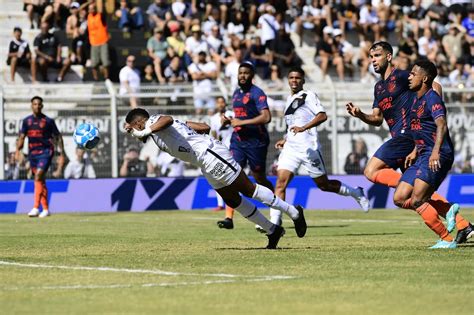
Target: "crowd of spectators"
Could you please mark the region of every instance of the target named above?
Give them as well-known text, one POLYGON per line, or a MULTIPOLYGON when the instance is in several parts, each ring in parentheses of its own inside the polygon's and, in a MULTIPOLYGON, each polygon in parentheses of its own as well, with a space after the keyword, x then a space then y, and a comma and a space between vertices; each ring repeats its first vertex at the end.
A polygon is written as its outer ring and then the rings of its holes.
MULTIPOLYGON (((42 80, 47 80, 47 69, 52 66, 61 70, 55 80, 62 81, 71 64, 80 64, 92 67, 94 80, 99 80, 99 65, 104 79, 108 78, 110 64, 108 22, 124 32, 148 32, 150 36, 146 42, 147 57, 135 55, 140 61, 140 81, 158 84, 192 81, 196 89, 202 85, 204 90, 196 100, 196 112, 213 107, 213 100, 205 95, 216 78, 223 78, 234 88, 236 84, 235 64, 243 60, 251 60, 262 78, 276 80, 285 76, 285 69, 303 63, 296 52, 296 45, 301 45, 304 40, 317 49, 316 60, 325 75, 333 75, 335 79, 344 80, 359 78, 363 81, 375 76, 371 69, 368 49, 374 41, 387 40, 397 47, 394 61, 399 68, 408 68, 416 59, 425 58, 437 63, 443 83, 459 86, 471 86, 474 81, 474 10, 470 0, 434 0, 426 6, 419 0, 260 0, 256 1, 202 0, 150 0, 147 4, 142 1, 110 0, 23 0, 32 28, 40 27, 41 31, 34 43, 34 49, 30 50, 28 43, 21 39, 21 29, 15 29, 8 59, 13 79, 18 66, 30 67, 33 81, 38 79, 36 73, 38 68, 42 80), (67 54, 50 30, 64 30, 71 43, 67 54), (299 34, 300 42, 294 44, 289 33, 299 34)), ((115 65, 120 68, 127 65, 115 65)))

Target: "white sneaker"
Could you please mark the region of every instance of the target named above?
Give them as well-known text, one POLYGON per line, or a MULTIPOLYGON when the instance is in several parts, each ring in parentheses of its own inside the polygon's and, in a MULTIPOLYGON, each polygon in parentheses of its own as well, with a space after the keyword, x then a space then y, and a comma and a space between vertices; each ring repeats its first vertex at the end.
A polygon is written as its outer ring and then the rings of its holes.
POLYGON ((368 212, 370 208, 370 204, 369 201, 365 195, 364 191, 362 187, 357 187, 358 194, 355 198, 356 200, 362 208, 364 212, 368 212))
POLYGON ((36 217, 38 216, 40 212, 39 213, 39 209, 35 208, 33 208, 28 214, 29 217, 36 217))
POLYGON ((44 210, 39 214, 39 218, 44 218, 48 216, 50 216, 50 212, 48 210, 44 210))

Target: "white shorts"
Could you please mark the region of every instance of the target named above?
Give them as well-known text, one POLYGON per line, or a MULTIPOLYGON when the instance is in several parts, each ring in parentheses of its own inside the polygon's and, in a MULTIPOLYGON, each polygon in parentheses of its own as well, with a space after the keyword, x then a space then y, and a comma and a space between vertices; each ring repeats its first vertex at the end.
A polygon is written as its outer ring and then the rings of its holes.
POLYGON ((213 140, 213 145, 211 145, 201 159, 201 171, 211 186, 215 189, 219 189, 231 185, 237 178, 241 171, 241 166, 233 159, 231 152, 221 143, 213 140))
POLYGON ((322 156, 319 150, 308 149, 306 152, 298 152, 291 148, 285 146, 279 156, 277 170, 283 169, 291 172, 295 174, 300 166, 303 165, 311 178, 317 178, 326 174, 326 170, 322 156))

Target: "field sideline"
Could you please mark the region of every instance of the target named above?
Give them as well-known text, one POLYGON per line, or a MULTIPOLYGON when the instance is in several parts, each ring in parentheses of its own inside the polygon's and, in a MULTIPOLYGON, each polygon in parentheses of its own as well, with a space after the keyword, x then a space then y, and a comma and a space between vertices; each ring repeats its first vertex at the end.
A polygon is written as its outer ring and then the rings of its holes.
MULTIPOLYGON (((44 220, 28 218, 24 215, 0 215, 0 309, 3 314, 29 313, 70 314, 112 313, 133 314, 344 314, 467 314, 473 311, 474 240, 454 250, 432 250, 426 249, 437 241, 435 236, 414 212, 402 210, 374 210, 367 214, 360 211, 307 211, 309 229, 306 238, 298 239, 288 218, 284 223, 287 233, 280 243, 281 250, 270 251, 261 249, 266 245, 266 237, 255 232, 252 225, 237 215, 234 231, 219 230, 215 223, 224 214, 205 211, 167 211, 140 213, 99 214, 56 214, 44 220)), ((474 209, 461 209, 466 218, 474 221, 474 209)))

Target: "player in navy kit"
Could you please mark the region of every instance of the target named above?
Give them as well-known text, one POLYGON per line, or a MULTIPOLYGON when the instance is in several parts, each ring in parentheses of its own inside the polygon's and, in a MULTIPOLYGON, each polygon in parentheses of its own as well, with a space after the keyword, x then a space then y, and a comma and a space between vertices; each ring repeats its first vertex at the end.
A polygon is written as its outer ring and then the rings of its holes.
POLYGON ((55 123, 54 119, 48 117, 42 113, 43 103, 43 99, 38 96, 34 96, 31 100, 31 105, 33 114, 23 119, 22 125, 17 143, 16 157, 18 159, 24 144, 25 137, 28 137, 28 150, 29 148, 28 158, 34 177, 34 204, 33 209, 27 214, 31 217, 38 217, 42 218, 50 215, 47 198, 47 188, 45 180, 45 176, 50 166, 54 154, 55 144, 57 141, 60 152, 58 167, 62 167, 64 163, 64 147, 62 137, 55 123), (43 208, 41 214, 39 211, 40 202, 43 208))
MULTIPOLYGON (((418 213, 422 213, 430 207, 429 201, 432 195, 446 177, 454 161, 454 148, 450 138, 446 116, 446 108, 442 99, 432 88, 432 83, 437 74, 436 66, 428 60, 416 61, 410 73, 409 80, 411 90, 416 92, 416 97, 413 101, 413 105, 410 112, 410 132, 416 146, 412 153, 406 157, 406 164, 409 168, 404 173, 394 195, 394 201, 398 206, 410 209, 415 209, 418 213)), ((437 216, 427 223, 442 239, 431 248, 456 248, 457 244, 437 216)))
MULTIPOLYGON (((393 49, 389 43, 381 41, 374 43, 370 49, 370 58, 376 72, 383 77, 374 87, 374 101, 372 114, 363 113, 360 108, 351 103, 346 104, 348 113, 370 125, 380 126, 385 118, 389 127, 392 138, 383 144, 369 161, 364 171, 364 175, 372 182, 396 188, 402 175, 394 170, 400 168, 403 172, 405 157, 410 154, 414 147, 414 142, 408 134, 409 128, 409 115, 416 93, 410 90, 408 78, 410 72, 397 69, 391 64, 393 49)), ((438 214, 445 217, 448 211, 460 207, 456 204, 452 205, 444 198, 435 192, 431 197, 430 203, 432 207, 420 214, 427 225, 432 226, 431 220, 438 214)), ((458 230, 466 229, 468 222, 459 215, 455 215, 455 223, 458 230)), ((440 84, 434 82, 433 87, 439 95, 442 95, 440 84)))
MULTIPOLYGON (((243 168, 248 164, 253 176, 258 184, 265 186, 273 191, 273 186, 266 176, 266 160, 269 143, 269 136, 265 125, 271 121, 271 114, 267 102, 267 96, 261 89, 252 83, 254 75, 254 66, 249 62, 245 62, 239 65, 238 78, 239 88, 236 89, 232 98, 232 104, 235 118, 225 120, 224 123, 230 124, 234 129, 231 139, 230 148, 234 158, 243 168)), ((233 224, 232 217, 228 214, 224 220, 218 222, 218 226, 221 228, 233 229, 233 224)))

